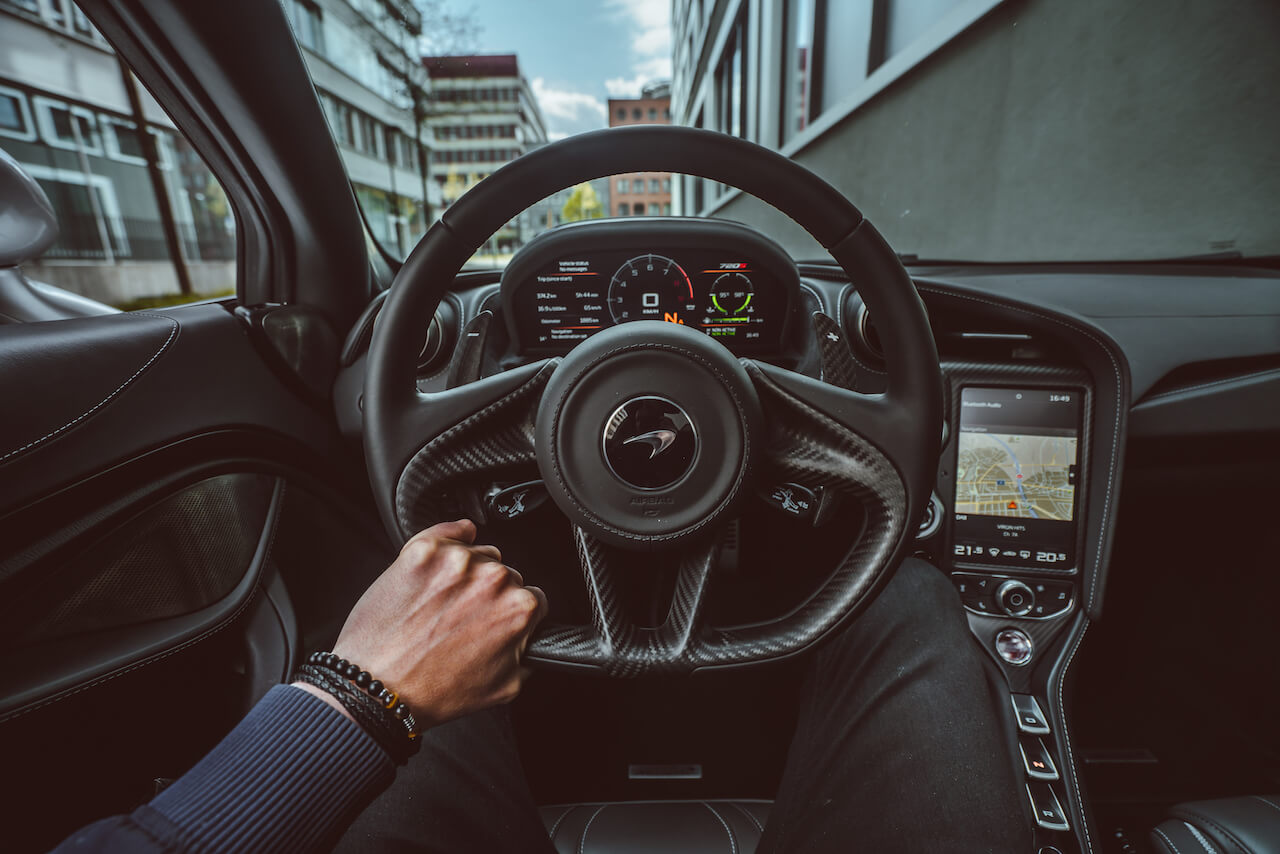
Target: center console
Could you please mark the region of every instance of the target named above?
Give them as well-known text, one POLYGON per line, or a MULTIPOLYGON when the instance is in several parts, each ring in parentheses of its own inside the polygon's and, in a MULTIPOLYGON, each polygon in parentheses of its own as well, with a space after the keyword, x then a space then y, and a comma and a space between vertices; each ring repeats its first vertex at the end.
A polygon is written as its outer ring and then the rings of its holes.
POLYGON ((1057 661, 1067 627, 1082 607, 1082 562, 1086 553, 1083 520, 1091 499, 1090 467, 1092 448, 1093 389, 1088 374, 1068 367, 954 363, 943 365, 947 379, 948 417, 934 506, 934 533, 919 540, 922 553, 949 573, 978 641, 1005 673, 1010 687, 1010 706, 1019 727, 1020 758, 1028 803, 1048 850, 1076 851, 1063 767, 1070 761, 1049 713, 1048 673, 1057 661))

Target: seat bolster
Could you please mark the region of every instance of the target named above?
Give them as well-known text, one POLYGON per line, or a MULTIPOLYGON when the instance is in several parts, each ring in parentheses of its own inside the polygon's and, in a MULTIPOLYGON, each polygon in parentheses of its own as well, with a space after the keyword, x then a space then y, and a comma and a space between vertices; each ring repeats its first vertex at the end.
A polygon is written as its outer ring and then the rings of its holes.
POLYGON ((1280 795, 1273 794, 1190 802, 1177 805, 1170 810, 1171 817, 1152 830, 1151 840, 1157 851, 1167 854, 1280 854, 1280 795))
POLYGON ((657 851, 666 854, 754 854, 772 803, 766 801, 659 801, 605 802, 541 806, 540 812, 558 854, 634 854, 657 851))

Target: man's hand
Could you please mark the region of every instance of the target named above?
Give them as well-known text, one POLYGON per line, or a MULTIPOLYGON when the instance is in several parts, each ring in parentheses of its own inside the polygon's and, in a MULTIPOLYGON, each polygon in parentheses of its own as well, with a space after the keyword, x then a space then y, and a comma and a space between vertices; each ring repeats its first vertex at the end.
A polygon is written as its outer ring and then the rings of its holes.
POLYGON ((363 668, 401 696, 423 729, 517 697, 525 674, 519 662, 531 634, 548 609, 542 589, 525 585, 519 573, 503 564, 498 548, 473 544, 477 529, 469 519, 434 525, 410 539, 391 566, 366 591, 348 616, 333 652, 363 668))

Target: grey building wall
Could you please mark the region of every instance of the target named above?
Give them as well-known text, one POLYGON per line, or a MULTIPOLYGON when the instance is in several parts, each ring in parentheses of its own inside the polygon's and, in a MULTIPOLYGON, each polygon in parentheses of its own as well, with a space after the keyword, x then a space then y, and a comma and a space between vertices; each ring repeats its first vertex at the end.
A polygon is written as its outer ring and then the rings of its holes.
MULTIPOLYGON (((1271 0, 1006 0, 827 131, 793 153, 795 158, 839 187, 876 223, 896 249, 925 257, 1003 260, 1068 260, 1157 258, 1235 249, 1247 255, 1280 253, 1280 7, 1271 0)), ((755 200, 735 194, 701 212, 748 222, 777 237, 798 257, 824 257, 821 249, 792 223, 755 200)))

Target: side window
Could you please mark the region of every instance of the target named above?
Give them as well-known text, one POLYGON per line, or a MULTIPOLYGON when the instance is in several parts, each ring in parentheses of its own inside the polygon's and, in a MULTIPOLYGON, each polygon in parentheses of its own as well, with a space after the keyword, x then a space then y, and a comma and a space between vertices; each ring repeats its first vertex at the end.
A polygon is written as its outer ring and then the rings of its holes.
POLYGON ((120 64, 110 47, 72 3, 17 3, 0 0, 0 51, 20 42, 27 51, 57 59, 40 63, 12 63, 0 68, 0 145, 43 187, 57 215, 61 237, 42 257, 22 266, 27 277, 126 310, 155 307, 235 294, 236 228, 226 195, 203 161, 148 93, 120 64))

